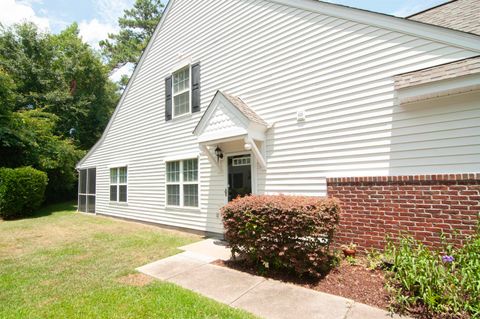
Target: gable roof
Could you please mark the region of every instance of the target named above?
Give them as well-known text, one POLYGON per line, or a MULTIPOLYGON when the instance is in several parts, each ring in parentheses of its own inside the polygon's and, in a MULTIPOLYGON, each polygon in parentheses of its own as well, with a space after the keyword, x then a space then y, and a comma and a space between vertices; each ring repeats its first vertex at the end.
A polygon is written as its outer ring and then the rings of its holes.
POLYGON ((458 77, 480 73, 480 55, 475 57, 469 58, 424 69, 413 71, 395 76, 395 88, 398 89, 439 81, 458 77))
POLYGON ((233 106, 239 113, 243 117, 246 122, 258 124, 266 128, 268 127, 268 124, 252 109, 242 100, 238 97, 231 95, 222 91, 218 90, 215 94, 211 101, 209 105, 200 119, 192 133, 197 135, 201 133, 207 123, 213 115, 212 108, 217 107, 217 103, 214 102, 221 100, 223 96, 228 103, 225 107, 233 106))
POLYGON ((407 17, 408 19, 445 27, 479 35, 480 35, 480 0, 455 0, 453 1, 449 1, 434 7, 414 14, 407 17))
MULTIPOLYGON (((365 24, 405 33, 419 37, 471 50, 480 53, 480 37, 475 35, 460 31, 415 21, 375 12, 314 0, 263 0, 270 2, 292 7, 320 14, 328 15, 365 24)), ((77 164, 77 168, 83 164, 95 151, 103 142, 115 119, 119 110, 130 90, 131 86, 143 65, 144 61, 150 50, 158 34, 162 27, 175 0, 169 0, 158 24, 146 48, 142 54, 137 65, 134 70, 116 108, 99 140, 97 142, 77 164)))
POLYGON ((233 96, 225 92, 219 91, 219 93, 224 95, 243 115, 251 121, 265 126, 269 125, 256 113, 239 97, 233 96))

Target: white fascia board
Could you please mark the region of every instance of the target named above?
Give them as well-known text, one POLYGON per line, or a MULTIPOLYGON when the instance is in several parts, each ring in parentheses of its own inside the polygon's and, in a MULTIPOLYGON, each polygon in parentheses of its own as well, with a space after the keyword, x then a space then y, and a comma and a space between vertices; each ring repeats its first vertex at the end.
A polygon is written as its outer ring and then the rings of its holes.
POLYGON ((435 41, 478 52, 480 52, 480 36, 475 35, 464 32, 407 19, 384 14, 344 6, 315 0, 265 0, 272 2, 317 13, 331 16, 364 24, 400 32, 435 41))
POLYGON ((76 168, 81 168, 81 166, 90 155, 101 145, 104 140, 106 135, 115 119, 118 113, 120 108, 129 92, 130 88, 143 64, 145 59, 149 52, 156 38, 164 23, 173 4, 174 0, 169 0, 164 10, 161 18, 146 48, 142 53, 138 63, 134 70, 120 99, 117 106, 100 138, 81 160, 77 163, 76 168))
POLYGON ((241 140, 248 136, 248 135, 246 132, 245 134, 237 135, 229 137, 216 139, 214 140, 210 140, 210 139, 207 141, 197 142, 202 146, 214 146, 218 144, 231 142, 241 140))
POLYGON ((234 128, 223 130, 220 132, 215 132, 203 134, 198 137, 197 141, 201 144, 213 144, 217 143, 221 140, 229 140, 233 139, 234 140, 239 138, 248 134, 247 130, 243 128, 236 127, 234 128))
POLYGON ((397 94, 399 102, 402 104, 411 103, 419 101, 441 97, 449 95, 464 93, 480 89, 480 73, 478 74, 470 75, 427 83, 419 85, 399 89, 397 94))

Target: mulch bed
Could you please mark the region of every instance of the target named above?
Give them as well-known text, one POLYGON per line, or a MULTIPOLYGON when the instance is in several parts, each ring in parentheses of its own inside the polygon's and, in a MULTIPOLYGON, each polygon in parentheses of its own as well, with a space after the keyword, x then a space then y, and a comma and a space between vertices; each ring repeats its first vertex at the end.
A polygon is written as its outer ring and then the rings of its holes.
POLYGON ((383 309, 387 309, 389 302, 389 297, 384 287, 385 283, 384 273, 380 270, 370 270, 365 267, 362 259, 357 257, 357 264, 353 265, 343 260, 339 266, 333 269, 322 278, 318 279, 308 278, 300 278, 292 274, 287 274, 279 272, 272 272, 267 274, 259 273, 257 268, 242 261, 226 261, 218 260, 213 262, 214 264, 250 273, 256 275, 263 276, 282 281, 292 283, 315 290, 345 297, 363 303, 383 309))

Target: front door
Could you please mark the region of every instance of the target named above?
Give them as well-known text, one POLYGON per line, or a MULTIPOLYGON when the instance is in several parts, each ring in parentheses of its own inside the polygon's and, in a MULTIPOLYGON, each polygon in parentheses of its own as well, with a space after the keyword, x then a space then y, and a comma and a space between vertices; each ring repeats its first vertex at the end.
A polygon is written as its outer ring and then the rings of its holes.
POLYGON ((244 155, 228 156, 227 161, 228 159, 228 201, 232 200, 239 196, 241 197, 252 194, 252 180, 251 157, 248 153, 244 155))

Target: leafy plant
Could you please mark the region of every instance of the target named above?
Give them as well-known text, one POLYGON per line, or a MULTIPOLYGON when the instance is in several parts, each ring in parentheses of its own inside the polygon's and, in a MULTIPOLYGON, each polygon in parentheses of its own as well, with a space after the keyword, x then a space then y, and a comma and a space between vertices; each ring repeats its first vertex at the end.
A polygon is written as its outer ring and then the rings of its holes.
POLYGON ((446 244, 441 252, 430 249, 411 237, 405 236, 401 238, 398 244, 389 241, 386 248, 385 253, 393 262, 393 266, 389 274, 389 288, 395 299, 395 305, 402 309, 409 309, 422 306, 428 313, 450 316, 470 315, 474 317, 480 316, 480 271, 480 228, 474 235, 467 239, 463 247, 456 248, 452 245, 446 244))
POLYGON ((281 269, 293 271, 300 275, 307 274, 317 277, 335 262, 329 250, 329 245, 339 221, 340 206, 336 200, 311 197, 277 195, 279 196, 265 195, 262 196, 249 196, 241 198, 237 198, 222 208, 222 216, 225 229, 225 237, 229 244, 233 254, 237 253, 245 257, 248 261, 257 265, 261 271, 268 271, 274 269, 281 269))
POLYGON ((347 262, 351 265, 353 265, 351 266, 357 265, 357 261, 355 257, 351 256, 347 256, 346 259, 347 262))
POLYGON ((367 251, 366 260, 366 265, 368 269, 372 270, 384 268, 385 264, 385 255, 378 250, 374 249, 367 251))

